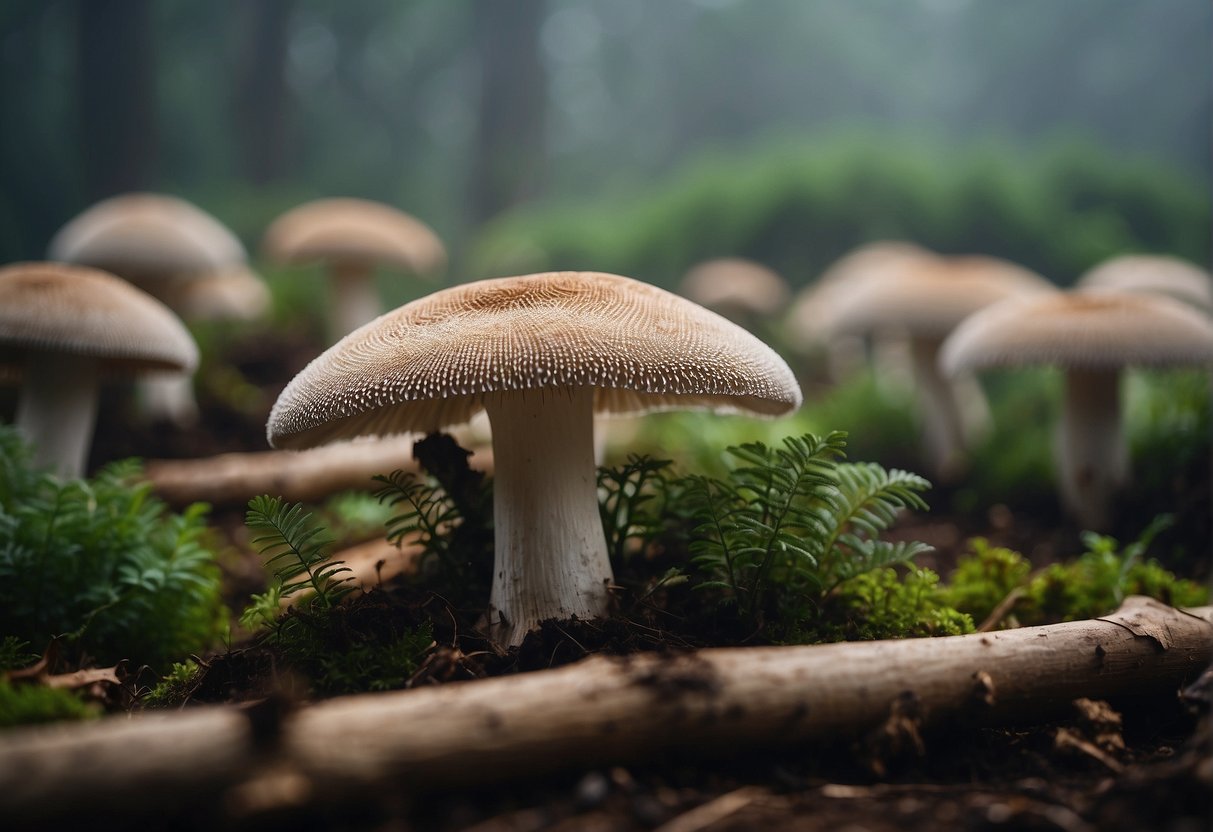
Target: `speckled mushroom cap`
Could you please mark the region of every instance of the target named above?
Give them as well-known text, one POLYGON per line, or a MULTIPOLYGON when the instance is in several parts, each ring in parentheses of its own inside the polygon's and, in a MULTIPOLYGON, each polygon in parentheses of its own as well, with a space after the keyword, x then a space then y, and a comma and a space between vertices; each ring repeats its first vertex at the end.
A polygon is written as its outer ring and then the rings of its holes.
POLYGON ((446 263, 446 250, 433 230, 416 218, 385 204, 356 198, 327 198, 305 203, 278 217, 267 230, 263 242, 264 252, 273 260, 286 263, 329 262, 384 263, 421 274, 439 271, 446 263))
POLYGON ((95 269, 55 263, 18 263, 0 269, 0 362, 15 366, 28 351, 58 352, 94 357, 106 372, 136 373, 148 370, 192 371, 198 363, 198 348, 182 323, 165 305, 120 278, 95 269))
POLYGON ((688 271, 679 285, 679 294, 710 309, 740 308, 759 315, 773 315, 785 305, 790 295, 788 284, 780 275, 763 265, 743 258, 730 257, 704 261, 688 271))
POLYGON ((908 261, 881 277, 862 280, 832 296, 832 319, 827 326, 830 332, 841 334, 861 334, 876 330, 900 330, 916 337, 944 337, 961 321, 979 309, 1010 297, 1057 292, 1056 288, 1048 281, 1030 270, 1000 259, 982 256, 927 256, 908 261))
POLYGON ((50 242, 48 256, 52 260, 79 264, 105 270, 145 286, 151 282, 215 271, 246 260, 245 250, 236 236, 214 217, 186 200, 161 194, 133 193, 116 196, 95 204, 67 223, 50 242))
POLYGON ((1041 365, 1091 369, 1113 369, 1128 365, 1213 364, 1213 320, 1176 300, 1167 297, 1111 292, 1095 294, 1064 293, 1048 296, 1009 300, 986 308, 964 321, 943 344, 940 359, 941 367, 948 373, 991 367, 1041 365))
POLYGON ((569 387, 595 386, 597 412, 638 413, 660 409, 703 408, 777 415, 793 411, 801 402, 800 388, 786 363, 766 345, 735 324, 679 296, 629 278, 601 273, 558 272, 487 280, 453 287, 402 306, 346 336, 314 361, 289 383, 272 409, 267 427, 268 440, 276 447, 300 448, 360 435, 432 430, 465 421, 481 409, 487 393, 533 390, 539 395, 569 387))
POLYGON ((1076 282, 1076 288, 1083 292, 1112 291, 1142 292, 1169 296, 1209 312, 1213 312, 1213 278, 1208 271, 1180 258, 1161 255, 1124 255, 1107 260, 1088 271, 1076 282))

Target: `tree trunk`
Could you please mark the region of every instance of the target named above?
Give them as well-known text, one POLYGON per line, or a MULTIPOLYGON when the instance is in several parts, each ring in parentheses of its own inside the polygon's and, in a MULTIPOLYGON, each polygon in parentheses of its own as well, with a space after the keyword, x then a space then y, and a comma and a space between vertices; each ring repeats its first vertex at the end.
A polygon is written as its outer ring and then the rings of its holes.
POLYGON ((288 43, 288 27, 295 0, 252 0, 240 11, 248 13, 247 39, 235 97, 233 130, 238 140, 245 177, 252 184, 263 185, 279 181, 286 175, 290 156, 288 140, 290 96, 286 84, 286 67, 288 43))
POLYGON ((165 806, 230 805, 236 799, 263 808, 348 799, 377 788, 418 790, 441 784, 489 782, 588 765, 625 763, 676 750, 722 755, 749 748, 863 735, 884 723, 897 702, 915 696, 925 725, 953 726, 1055 716, 1077 698, 1145 694, 1169 696, 1213 659, 1213 607, 1184 613, 1148 599, 1130 598, 1117 613, 1101 619, 959 637, 793 647, 713 649, 675 656, 651 653, 628 657, 595 657, 561 669, 391 693, 343 697, 311 706, 280 720, 270 709, 221 707, 78 724, 13 730, 0 738, 0 817, 41 821, 95 818, 106 806, 121 806, 129 813, 152 813, 165 806))
POLYGON ((77 137, 82 160, 86 196, 92 201, 121 192, 147 188, 150 184, 156 156, 155 59, 151 0, 77 0, 76 69, 79 121, 77 137))
POLYGON ((547 85, 546 75, 539 53, 539 32, 546 8, 545 0, 515 0, 509 3, 482 3, 477 6, 474 18, 474 32, 481 68, 478 132, 473 167, 469 181, 473 219, 482 222, 519 201, 535 194, 543 155, 547 85))

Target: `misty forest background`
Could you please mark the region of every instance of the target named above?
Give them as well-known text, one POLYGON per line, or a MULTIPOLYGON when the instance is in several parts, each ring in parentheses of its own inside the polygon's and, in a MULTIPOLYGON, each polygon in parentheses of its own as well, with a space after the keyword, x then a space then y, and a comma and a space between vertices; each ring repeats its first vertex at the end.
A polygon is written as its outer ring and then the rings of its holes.
POLYGON ((454 254, 447 282, 553 268, 612 270, 670 287, 697 259, 738 254, 765 261, 802 286, 845 250, 870 239, 908 238, 945 252, 983 252, 1019 260, 1064 285, 1102 258, 1125 251, 1164 251, 1207 264, 1210 257, 1210 149, 1213 5, 1203 0, 490 0, 215 0, 9 0, 0 6, 0 181, 0 259, 38 259, 57 227, 98 198, 133 189, 184 195, 230 224, 253 251, 271 218, 305 199, 330 195, 362 196, 395 204, 434 225, 454 254))

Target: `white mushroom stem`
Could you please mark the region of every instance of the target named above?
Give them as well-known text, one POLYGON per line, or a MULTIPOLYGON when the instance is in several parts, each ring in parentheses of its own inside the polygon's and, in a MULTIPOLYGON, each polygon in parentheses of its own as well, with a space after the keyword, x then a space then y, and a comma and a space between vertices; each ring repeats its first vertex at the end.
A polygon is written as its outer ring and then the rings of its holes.
POLYGON ((935 475, 944 480, 953 479, 963 471, 965 453, 964 422, 954 386, 939 370, 937 361, 942 340, 930 338, 911 338, 910 347, 916 394, 923 425, 923 437, 929 461, 935 475))
POLYGON ((331 337, 336 340, 378 317, 382 311, 381 303, 376 287, 373 265, 367 262, 355 261, 339 261, 332 264, 330 268, 331 282, 331 337))
POLYGON ((608 613, 608 589, 612 576, 598 505, 593 440, 593 388, 553 389, 492 394, 485 399, 491 426, 494 461, 495 566, 488 618, 493 637, 506 646, 517 644, 544 619, 597 618, 608 613))
POLYGON ((1128 456, 1121 430, 1119 391, 1119 370, 1085 370, 1069 369, 1065 375, 1063 410, 1057 437, 1060 487, 1066 504, 1078 521, 1089 530, 1105 530, 1109 522, 1112 496, 1124 484, 1128 470, 1128 456))
POLYGON ((149 421, 165 421, 178 428, 188 428, 197 424, 200 417, 200 409, 195 397, 192 375, 184 373, 164 373, 151 375, 138 381, 139 406, 145 418, 149 421))
POLYGON ((94 429, 98 395, 98 368, 95 360, 87 357, 48 352, 34 354, 27 359, 16 416, 16 428, 33 446, 33 460, 36 466, 48 468, 63 479, 83 476, 94 429))

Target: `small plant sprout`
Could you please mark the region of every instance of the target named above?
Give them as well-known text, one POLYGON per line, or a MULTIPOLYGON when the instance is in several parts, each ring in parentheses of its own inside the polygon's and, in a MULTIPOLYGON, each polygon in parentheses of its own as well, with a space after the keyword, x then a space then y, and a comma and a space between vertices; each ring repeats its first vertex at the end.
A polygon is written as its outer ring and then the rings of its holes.
POLYGON ((97 270, 54 263, 22 263, 0 269, 0 364, 16 370, 22 385, 16 419, 17 428, 35 447, 35 461, 67 479, 83 473, 93 433, 99 384, 107 374, 132 375, 154 372, 192 372, 199 360, 196 345, 180 320, 163 304, 119 278, 97 270))
POLYGON ((298 449, 358 435, 427 431, 464 422, 484 408, 491 422, 494 463, 495 567, 487 622, 496 641, 515 646, 544 619, 593 618, 607 614, 612 574, 598 505, 593 447, 593 413, 641 413, 658 409, 695 408, 778 415, 793 411, 801 402, 800 388, 786 363, 761 341, 729 321, 680 297, 629 278, 599 273, 558 272, 488 280, 450 288, 405 305, 350 335, 315 360, 286 387, 272 410, 267 428, 271 445, 298 449))
POLYGON ((941 367, 948 374, 994 367, 1050 365, 1064 370, 1065 390, 1055 449, 1060 486, 1065 504, 1085 529, 1104 530, 1109 524, 1112 497, 1128 478, 1128 456, 1122 435, 1119 384, 1122 368, 1131 365, 1154 367, 1213 364, 1213 319, 1171 298, 1141 294, 1111 293, 1073 293, 1005 301, 981 311, 964 322, 945 343, 940 356, 941 367))
POLYGON ((280 263, 299 264, 319 262, 326 265, 330 273, 332 298, 330 328, 335 340, 381 315, 382 307, 374 282, 374 269, 380 263, 415 274, 428 275, 442 271, 447 259, 444 246, 433 230, 417 219, 389 205, 362 199, 329 198, 315 200, 296 207, 277 218, 266 231, 262 247, 269 258, 280 263))
MULTIPOLYGON (((897 267, 842 287, 829 296, 832 304, 826 329, 831 336, 872 334, 901 335, 908 339, 914 387, 917 393, 927 458, 938 479, 954 479, 963 469, 967 429, 961 388, 941 374, 936 364, 941 343, 956 326, 970 314, 990 304, 1010 297, 1055 293, 1056 289, 1044 278, 1018 265, 989 256, 924 256, 903 260, 897 267)), ((984 411, 984 398, 977 399, 984 411)), ((979 387, 970 389, 979 395, 979 387)))

